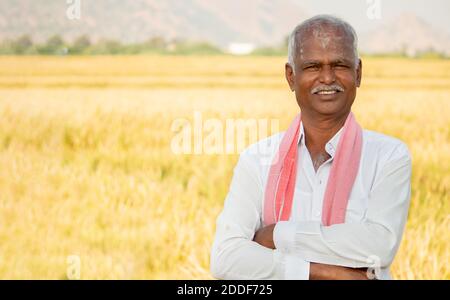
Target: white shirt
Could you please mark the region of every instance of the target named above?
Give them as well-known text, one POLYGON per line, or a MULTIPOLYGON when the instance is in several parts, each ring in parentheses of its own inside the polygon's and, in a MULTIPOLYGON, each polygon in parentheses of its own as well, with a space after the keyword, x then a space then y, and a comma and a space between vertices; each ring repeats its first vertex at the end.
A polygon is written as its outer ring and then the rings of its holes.
POLYGON ((224 207, 216 222, 216 233, 211 253, 210 269, 214 277, 222 279, 309 279, 309 268, 311 262, 359 268, 375 268, 378 279, 390 279, 389 269, 399 246, 407 218, 410 198, 411 160, 407 146, 397 139, 363 129, 363 144, 359 170, 354 183, 347 207, 345 223, 328 226, 321 225, 321 218, 323 199, 332 162, 341 134, 342 129, 327 143, 325 149, 331 157, 315 172, 309 152, 305 146, 303 125, 299 137, 299 159, 293 204, 289 221, 281 221, 276 224, 273 237, 276 249, 272 250, 252 241, 256 231, 263 226, 262 219, 265 186, 270 165, 282 139, 284 133, 277 134, 253 144, 242 152, 235 168, 228 195, 225 200, 224 207))

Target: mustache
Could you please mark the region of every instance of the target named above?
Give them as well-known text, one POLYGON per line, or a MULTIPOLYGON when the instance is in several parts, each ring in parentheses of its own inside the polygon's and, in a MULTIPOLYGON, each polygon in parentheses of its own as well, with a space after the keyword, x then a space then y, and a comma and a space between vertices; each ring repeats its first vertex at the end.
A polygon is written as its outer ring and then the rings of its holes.
POLYGON ((344 90, 344 88, 337 84, 332 84, 334 85, 320 85, 316 87, 311 90, 311 94, 313 94, 324 91, 334 91, 343 92, 344 90))

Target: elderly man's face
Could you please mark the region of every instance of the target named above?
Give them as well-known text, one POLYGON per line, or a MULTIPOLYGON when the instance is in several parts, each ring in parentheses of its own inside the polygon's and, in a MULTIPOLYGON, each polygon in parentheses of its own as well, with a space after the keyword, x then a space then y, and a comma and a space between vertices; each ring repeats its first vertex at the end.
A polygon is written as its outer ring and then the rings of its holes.
POLYGON ((338 116, 345 114, 349 112, 356 96, 356 88, 359 87, 361 79, 361 61, 355 62, 355 55, 353 51, 352 39, 348 34, 339 27, 327 26, 323 26, 320 28, 313 28, 303 33, 295 63, 295 74, 290 66, 286 64, 286 77, 291 88, 295 92, 297 100, 302 112, 309 113, 313 116, 321 115, 338 116))

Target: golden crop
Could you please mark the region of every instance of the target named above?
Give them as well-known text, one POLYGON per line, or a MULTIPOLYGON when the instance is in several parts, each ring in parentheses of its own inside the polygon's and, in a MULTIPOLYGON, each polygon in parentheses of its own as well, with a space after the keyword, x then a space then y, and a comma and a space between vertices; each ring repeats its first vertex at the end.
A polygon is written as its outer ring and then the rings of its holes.
MULTIPOLYGON (((111 57, 0 57, 0 278, 76 278, 78 272, 81 278, 211 279, 209 272, 209 254, 217 215, 221 210, 238 154, 174 154, 170 146, 175 133, 170 129, 173 121, 182 118, 192 121, 194 112, 201 112, 203 119, 214 118, 221 121, 235 118, 278 119, 281 131, 286 128, 298 109, 284 79, 284 57, 226 57, 115 56, 111 57)), ((397 137, 406 142, 413 156, 412 199, 407 227, 392 269, 394 278, 409 279, 450 279, 450 235, 450 61, 379 58, 365 58, 363 62, 363 82, 354 105, 355 115, 363 127, 397 137)))

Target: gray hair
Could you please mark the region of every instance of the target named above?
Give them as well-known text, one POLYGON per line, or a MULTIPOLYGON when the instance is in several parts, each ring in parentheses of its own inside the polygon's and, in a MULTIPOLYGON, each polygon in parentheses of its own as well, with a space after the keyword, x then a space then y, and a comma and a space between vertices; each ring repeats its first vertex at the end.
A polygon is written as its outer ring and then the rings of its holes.
POLYGON ((300 24, 296 26, 292 32, 289 37, 288 44, 288 62, 290 66, 291 66, 295 74, 295 61, 299 47, 301 39, 301 34, 304 30, 318 25, 323 23, 333 25, 341 28, 352 38, 353 42, 353 49, 355 56, 355 62, 357 65, 358 58, 358 54, 357 47, 358 41, 356 33, 354 29, 350 24, 343 20, 337 17, 329 15, 318 15, 306 20, 300 24))

